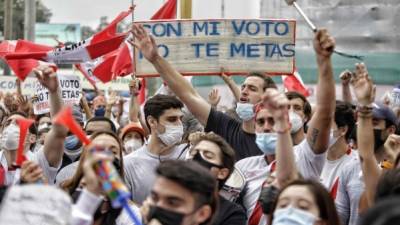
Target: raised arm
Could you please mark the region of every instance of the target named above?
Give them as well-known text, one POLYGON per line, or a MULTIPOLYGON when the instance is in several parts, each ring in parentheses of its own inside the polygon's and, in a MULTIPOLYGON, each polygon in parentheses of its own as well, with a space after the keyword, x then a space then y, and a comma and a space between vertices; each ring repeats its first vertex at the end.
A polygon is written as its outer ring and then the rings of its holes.
POLYGON ((109 92, 109 95, 107 99, 106 100, 106 104, 105 117, 109 118, 110 119, 111 119, 112 109, 112 107, 116 104, 117 100, 117 95, 116 91, 113 91, 113 90, 109 92))
POLYGON ((365 186, 366 197, 368 206, 372 206, 380 174, 380 169, 374 153, 374 141, 372 106, 375 96, 375 88, 369 77, 364 65, 362 64, 357 65, 359 73, 355 76, 351 82, 358 105, 357 118, 357 140, 363 175, 365 186))
MULTIPOLYGON (((57 124, 53 124, 51 129, 47 135, 44 144, 44 153, 48 162, 51 167, 58 167, 62 160, 64 149, 64 141, 67 135, 68 130, 64 127, 57 124)), ((55 71, 50 67, 40 67, 34 70, 36 76, 41 85, 47 88, 49 92, 50 108, 50 112, 52 118, 61 110, 62 106, 62 102, 59 89, 59 83, 55 71)))
POLYGON ((241 93, 240 89, 236 84, 235 82, 230 76, 226 75, 224 70, 222 67, 221 72, 221 77, 228 86, 233 94, 236 101, 237 102, 239 101, 240 97, 240 93, 241 93))
POLYGON ((82 92, 82 96, 80 100, 80 105, 84 111, 86 116, 87 121, 88 120, 92 118, 93 116, 93 115, 91 111, 87 101, 86 98, 82 92))
POLYGON ((137 97, 139 93, 139 80, 137 79, 133 79, 130 81, 129 88, 131 97, 129 103, 129 118, 131 122, 139 122, 139 118, 140 106, 137 97))
POLYGON ((194 116, 204 125, 207 123, 208 118, 211 108, 211 107, 206 100, 202 98, 199 94, 185 78, 177 71, 164 59, 160 56, 157 49, 157 45, 153 37, 148 34, 145 30, 142 25, 138 25, 134 24, 132 28, 132 33, 136 39, 136 43, 132 42, 130 43, 141 51, 143 55, 155 68, 162 78, 168 85, 168 86, 187 107, 194 116))
POLYGON ((331 61, 331 56, 334 50, 335 42, 333 38, 328 34, 327 30, 323 29, 316 32, 313 45, 317 56, 318 72, 318 79, 316 95, 316 109, 309 123, 309 128, 307 134, 307 140, 312 150, 317 154, 323 153, 327 150, 329 141, 330 128, 335 109, 335 85, 331 61))
POLYGON ((352 97, 350 89, 350 80, 352 76, 352 73, 348 70, 344 70, 340 75, 341 82, 342 86, 342 97, 343 101, 351 104, 352 102, 352 97))
POLYGON ((274 123, 273 129, 277 134, 276 155, 276 162, 277 180, 280 187, 283 187, 289 183, 297 178, 298 171, 295 163, 295 159, 293 151, 293 146, 292 139, 290 133, 290 124, 288 114, 288 109, 289 101, 283 93, 279 93, 276 89, 267 89, 263 97, 263 101, 264 107, 269 110, 273 117, 274 123))

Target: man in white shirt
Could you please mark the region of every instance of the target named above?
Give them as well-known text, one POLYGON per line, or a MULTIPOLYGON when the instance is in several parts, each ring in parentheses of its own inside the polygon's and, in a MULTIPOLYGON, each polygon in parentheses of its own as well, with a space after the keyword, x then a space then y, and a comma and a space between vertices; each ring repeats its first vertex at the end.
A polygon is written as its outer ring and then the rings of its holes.
POLYGON ((125 180, 128 187, 132 193, 133 199, 136 203, 141 204, 150 193, 151 188, 156 178, 155 170, 161 162, 170 159, 185 159, 187 145, 180 145, 183 134, 183 128, 182 121, 183 113, 181 109, 183 105, 176 97, 165 95, 155 95, 146 102, 144 109, 146 123, 151 132, 149 142, 134 152, 124 158, 125 180))

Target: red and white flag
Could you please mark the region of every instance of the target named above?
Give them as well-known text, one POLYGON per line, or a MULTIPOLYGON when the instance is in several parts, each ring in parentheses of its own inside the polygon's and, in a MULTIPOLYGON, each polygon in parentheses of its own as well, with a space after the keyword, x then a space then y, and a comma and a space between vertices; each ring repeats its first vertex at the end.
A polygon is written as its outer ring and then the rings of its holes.
MULTIPOLYGON (((89 61, 78 64, 75 65, 77 69, 81 71, 83 75, 87 78, 92 85, 96 82, 96 78, 97 78, 104 83, 106 83, 110 81, 114 78, 112 69, 114 64, 115 59, 118 51, 125 46, 125 42, 121 45, 120 45, 114 50, 94 60, 89 61)), ((118 15, 106 28, 99 32, 95 35, 96 39, 111 38, 117 36, 117 26, 119 22, 120 22, 132 12, 133 6, 129 11, 123 12, 118 15)), ((117 71, 119 70, 116 66, 115 70, 117 71)))
POLYGON ((151 18, 151 20, 164 19, 174 19, 176 18, 177 4, 177 0, 168 0, 151 18))
POLYGON ((301 76, 298 71, 296 67, 293 75, 285 76, 287 75, 282 76, 282 81, 286 91, 295 91, 305 96, 306 97, 308 97, 310 94, 308 90, 305 86, 302 80, 301 76))
MULTIPOLYGON (((48 51, 52 49, 52 47, 36 44, 32 42, 24 40, 18 40, 15 44, 9 41, 3 41, 0 45, 0 58, 4 59, 20 80, 24 81, 27 76, 32 72, 32 70, 40 65, 40 61, 33 59, 17 59, 13 60, 11 59, 7 59, 6 56, 10 54, 17 54, 21 52, 28 52, 33 51, 31 52, 42 51, 48 51)), ((56 69, 56 65, 51 66, 56 69)))
POLYGON ((108 53, 118 48, 125 39, 128 33, 116 33, 117 27, 117 23, 128 15, 132 12, 133 8, 132 8, 127 11, 120 14, 117 18, 119 21, 115 20, 103 30, 92 37, 78 43, 77 43, 59 48, 56 48, 49 51, 33 51, 7 54, 5 58, 9 60, 14 59, 34 59, 48 62, 52 62, 58 64, 74 64, 86 62, 95 59, 108 53))

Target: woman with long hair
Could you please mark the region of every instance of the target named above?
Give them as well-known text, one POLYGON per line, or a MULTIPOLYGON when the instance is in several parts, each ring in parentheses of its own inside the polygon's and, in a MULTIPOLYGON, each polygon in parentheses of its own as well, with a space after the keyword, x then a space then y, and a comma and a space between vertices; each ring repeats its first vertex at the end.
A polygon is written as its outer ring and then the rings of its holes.
POLYGON ((282 189, 278 195, 276 200, 272 208, 271 216, 268 224, 275 225, 291 224, 292 225, 339 225, 340 223, 333 200, 327 190, 318 182, 310 180, 295 180, 282 189))

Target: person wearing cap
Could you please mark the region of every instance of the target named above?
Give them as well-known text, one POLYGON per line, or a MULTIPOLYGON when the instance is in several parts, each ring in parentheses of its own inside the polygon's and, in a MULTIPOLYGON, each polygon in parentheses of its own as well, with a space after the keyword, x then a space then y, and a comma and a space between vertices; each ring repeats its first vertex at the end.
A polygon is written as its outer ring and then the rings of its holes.
POLYGON ((144 130, 139 122, 132 122, 124 127, 121 132, 120 137, 123 143, 124 149, 124 155, 127 155, 143 146, 145 139, 145 135, 144 130))
POLYGON ((374 204, 376 190, 379 178, 383 170, 391 168, 395 159, 391 155, 385 148, 384 143, 389 136, 395 132, 396 128, 396 122, 394 114, 388 107, 380 103, 374 103, 375 97, 375 90, 374 85, 368 74, 368 72, 364 64, 357 64, 357 75, 350 81, 357 101, 357 142, 359 157, 344 165, 340 176, 345 177, 341 181, 338 187, 337 196, 335 200, 337 210, 342 223, 352 225, 358 224, 359 215, 374 204))

